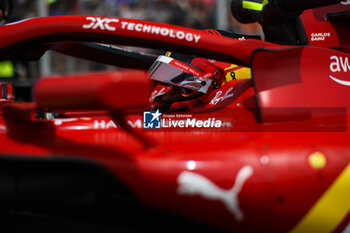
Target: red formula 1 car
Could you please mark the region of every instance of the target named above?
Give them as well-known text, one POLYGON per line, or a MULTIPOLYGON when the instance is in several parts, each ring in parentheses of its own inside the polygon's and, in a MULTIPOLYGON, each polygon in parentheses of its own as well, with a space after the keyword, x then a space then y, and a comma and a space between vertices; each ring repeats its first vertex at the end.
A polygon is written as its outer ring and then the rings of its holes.
MULTIPOLYGON (((317 32, 306 27, 305 31, 309 42, 320 44, 305 46, 282 45, 254 39, 238 40, 219 35, 218 31, 207 32, 163 24, 119 18, 76 16, 67 16, 30 19, 1 27, 0 54, 2 59, 14 59, 37 60, 47 49, 112 65, 136 69, 53 77, 40 80, 34 88, 34 103, 13 103, 11 88, 2 84, 2 106, 0 122, 0 182, 0 201, 2 208, 21 210, 40 206, 46 208, 71 203, 88 203, 113 199, 123 200, 114 208, 119 209, 129 200, 136 200, 143 205, 199 220, 221 229, 237 232, 350 232, 350 163, 349 106, 350 66, 348 25, 349 11, 328 13, 329 21, 317 21, 319 10, 307 10, 302 20, 313 20, 317 32), (113 47, 108 44, 117 44, 155 48, 170 52, 163 56, 147 55, 113 47), (333 31, 322 31, 326 27, 333 31)), ((342 9, 348 10, 348 2, 341 2, 342 9)))

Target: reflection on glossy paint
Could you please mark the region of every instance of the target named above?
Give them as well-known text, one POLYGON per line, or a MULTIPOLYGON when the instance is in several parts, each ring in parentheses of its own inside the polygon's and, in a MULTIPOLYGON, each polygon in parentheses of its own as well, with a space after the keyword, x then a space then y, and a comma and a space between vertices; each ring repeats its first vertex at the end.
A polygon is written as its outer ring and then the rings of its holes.
POLYGON ((196 167, 196 162, 194 161, 189 161, 188 160, 187 165, 188 170, 194 170, 196 167))

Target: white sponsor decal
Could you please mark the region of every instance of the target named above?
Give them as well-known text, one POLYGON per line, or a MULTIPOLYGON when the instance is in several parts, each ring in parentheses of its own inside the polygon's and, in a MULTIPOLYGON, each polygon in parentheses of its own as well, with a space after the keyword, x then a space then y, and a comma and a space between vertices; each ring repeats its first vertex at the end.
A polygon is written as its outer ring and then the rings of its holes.
POLYGON ((331 72, 339 72, 343 71, 346 72, 350 71, 349 57, 345 57, 331 56, 330 58, 332 62, 331 61, 330 68, 331 72))
POLYGON ((150 101, 152 101, 150 102, 154 101, 155 98, 164 94, 166 94, 166 89, 165 87, 159 90, 160 91, 156 90, 151 93, 150 101))
POLYGON ((350 5, 350 0, 348 0, 340 2, 342 5, 350 5))
MULTIPOLYGON (((95 120, 94 123, 94 129, 104 129, 119 128, 119 126, 112 120, 108 121, 104 120, 95 120)), ((141 120, 138 120, 134 121, 128 120, 127 123, 133 128, 141 128, 142 126, 142 124, 141 120)))
POLYGON ((200 73, 193 69, 187 65, 181 63, 175 60, 174 59, 173 64, 174 64, 178 67, 182 69, 191 73, 192 74, 197 75, 195 76, 200 76, 200 73))
POLYGON ((234 96, 233 89, 234 91, 234 87, 231 87, 222 97, 223 92, 222 91, 218 91, 215 96, 210 103, 210 104, 215 105, 219 104, 218 103, 223 101, 234 96))
POLYGON ((349 86, 350 86, 350 81, 346 81, 338 79, 330 75, 329 77, 336 82, 342 85, 349 86))
POLYGON ((116 31, 116 27, 111 23, 120 23, 121 29, 124 30, 134 31, 138 32, 142 32, 150 34, 160 35, 166 37, 175 38, 181 40, 185 40, 189 42, 193 42, 198 43, 201 37, 201 36, 196 34, 179 30, 169 29, 171 28, 157 26, 149 25, 141 23, 137 23, 126 21, 120 21, 119 19, 113 18, 88 17, 87 17, 86 18, 89 22, 83 25, 83 29, 94 29, 94 30, 98 29, 112 31, 116 31))
POLYGON ((335 56, 331 56, 330 59, 331 61, 330 66, 330 70, 333 74, 334 75, 329 75, 330 78, 341 85, 350 86, 350 81, 346 81, 333 77, 335 76, 334 73, 344 72, 346 73, 350 71, 350 67, 349 58, 347 57, 335 56))
POLYGON ((228 210, 233 214, 237 221, 241 221, 244 219, 244 215, 239 206, 239 201, 238 196, 241 191, 243 186, 247 179, 251 177, 253 173, 253 168, 247 165, 240 169, 236 178, 234 185, 230 190, 226 190, 219 187, 207 178, 199 174, 193 172, 187 171, 182 172, 179 176, 177 180, 179 186, 177 192, 181 195, 200 195, 206 198, 213 200, 221 200, 228 210))
POLYGON ((125 22, 121 22, 122 29, 127 30, 140 32, 144 32, 152 34, 160 35, 172 38, 176 38, 180 40, 184 39, 190 42, 195 41, 195 43, 199 43, 198 42, 201 37, 202 36, 191 33, 186 33, 183 31, 175 31, 175 30, 164 27, 155 26, 143 24, 141 23, 125 22))
POLYGON ((331 36, 331 34, 329 33, 312 33, 311 36, 311 41, 325 41, 326 38, 331 36))
POLYGON ((116 31, 116 27, 109 25, 112 23, 117 23, 120 21, 117 19, 104 18, 94 17, 86 17, 87 20, 91 22, 88 24, 84 24, 83 27, 85 29, 96 29, 98 28, 102 30, 115 31, 116 31))

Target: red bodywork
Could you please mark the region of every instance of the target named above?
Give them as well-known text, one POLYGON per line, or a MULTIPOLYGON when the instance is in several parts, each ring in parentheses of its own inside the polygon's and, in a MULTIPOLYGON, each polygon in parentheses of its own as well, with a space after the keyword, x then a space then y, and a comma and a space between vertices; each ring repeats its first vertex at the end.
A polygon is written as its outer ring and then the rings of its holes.
POLYGON ((313 46, 301 47, 287 47, 256 40, 240 41, 213 35, 197 30, 143 21, 112 18, 76 16, 31 19, 26 21, 1 27, 0 53, 3 59, 10 57, 20 49, 34 47, 39 43, 49 46, 56 42, 79 41, 134 45, 191 53, 217 60, 244 65, 252 68, 252 80, 226 82, 218 91, 224 94, 233 86, 234 95, 213 105, 211 101, 219 96, 214 93, 203 108, 209 110, 197 113, 199 117, 224 117, 231 124, 227 130, 180 130, 176 131, 142 129, 142 113, 138 110, 147 106, 151 91, 151 82, 143 72, 124 71, 46 79, 38 83, 35 90, 36 103, 15 103, 4 105, 0 125, 1 154, 21 158, 51 158, 57 156, 89 161, 107 170, 114 178, 122 183, 145 205, 158 208, 201 220, 222 228, 237 232, 340 232, 349 227, 350 167, 349 101, 350 97, 349 86, 334 81, 331 76, 346 82, 350 81, 350 67, 343 68, 349 54, 335 50, 313 46), (37 110, 47 110, 61 112, 66 117, 53 120, 37 120, 35 114, 37 110), (159 33, 152 32, 152 28, 159 28, 159 33), (340 70, 335 66, 341 59, 340 70))

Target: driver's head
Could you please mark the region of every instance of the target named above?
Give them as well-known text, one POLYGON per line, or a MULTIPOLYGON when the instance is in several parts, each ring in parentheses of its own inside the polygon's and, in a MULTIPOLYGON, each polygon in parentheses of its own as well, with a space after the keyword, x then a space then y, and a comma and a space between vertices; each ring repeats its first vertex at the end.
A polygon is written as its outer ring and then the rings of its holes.
POLYGON ((175 106, 182 106, 184 107, 193 104, 212 90, 221 86, 222 78, 222 74, 219 67, 217 67, 209 60, 205 58, 195 58, 185 61, 166 56, 159 56, 150 69, 149 74, 150 78, 155 81, 156 85, 154 90, 154 94, 151 99, 156 106, 166 111, 175 106))
POLYGON ((186 61, 164 56, 160 56, 153 65, 149 71, 150 78, 155 82, 155 86, 152 92, 151 101, 150 105, 151 109, 159 109, 163 112, 183 111, 192 110, 199 111, 205 107, 210 101, 211 96, 227 85, 231 85, 247 79, 251 78, 250 68, 248 68, 225 62, 218 61, 200 57, 196 57, 186 61))
MULTIPOLYGON (((223 85, 233 80, 246 79, 251 79, 251 73, 249 68, 244 67, 229 63, 206 58, 168 52, 166 56, 159 56, 152 66, 149 71, 149 77, 156 82, 150 101, 151 103, 151 108, 157 108, 162 110, 162 112, 187 110, 188 107, 195 108, 200 108, 204 105, 212 93, 219 90, 223 85)), ((245 36, 226 31, 209 29, 204 31, 215 35, 219 38, 223 36, 241 40, 245 38, 259 39, 259 36, 245 36)))

